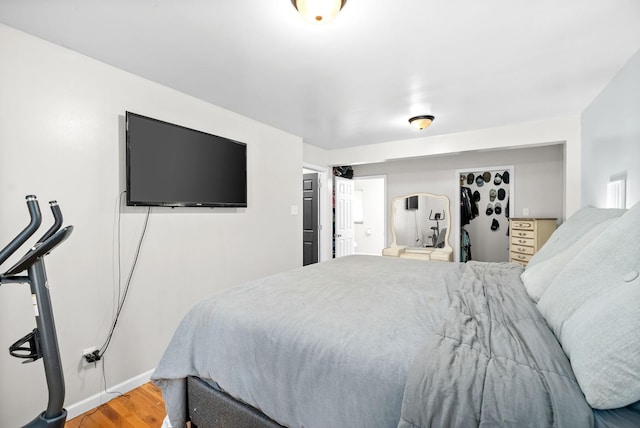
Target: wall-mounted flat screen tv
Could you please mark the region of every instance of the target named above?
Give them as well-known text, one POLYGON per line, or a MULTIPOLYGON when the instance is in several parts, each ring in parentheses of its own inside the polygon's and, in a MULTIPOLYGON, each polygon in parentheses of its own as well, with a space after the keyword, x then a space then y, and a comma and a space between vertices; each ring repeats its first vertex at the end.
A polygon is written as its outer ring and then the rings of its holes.
POLYGON ((247 144, 126 111, 126 183, 127 205, 134 206, 247 207, 247 144))
POLYGON ((418 203, 418 196, 410 196, 405 199, 406 207, 407 210, 416 210, 419 208, 418 203))

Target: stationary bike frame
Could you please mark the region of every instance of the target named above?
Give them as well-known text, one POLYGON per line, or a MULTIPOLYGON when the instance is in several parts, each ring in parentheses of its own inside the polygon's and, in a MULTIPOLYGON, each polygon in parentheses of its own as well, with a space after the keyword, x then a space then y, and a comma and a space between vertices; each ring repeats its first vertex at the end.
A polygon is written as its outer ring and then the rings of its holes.
MULTIPOLYGON (((63 408, 65 393, 65 386, 48 283, 44 261, 44 257, 70 236, 74 226, 62 227, 62 214, 56 201, 52 201, 50 204, 55 222, 37 242, 17 263, 0 276, 0 285, 11 283, 20 283, 29 284, 32 296, 36 322, 36 328, 29 334, 20 339, 10 347, 10 354, 15 357, 25 359, 24 363, 31 363, 42 357, 49 395, 46 409, 24 427, 34 428, 38 427, 63 428, 67 417, 67 411, 63 408), (26 275, 18 275, 26 271, 26 275)), ((41 223, 41 215, 37 198, 31 194, 26 197, 31 222, 4 248, 0 252, 0 265, 19 249, 37 230, 41 223)))

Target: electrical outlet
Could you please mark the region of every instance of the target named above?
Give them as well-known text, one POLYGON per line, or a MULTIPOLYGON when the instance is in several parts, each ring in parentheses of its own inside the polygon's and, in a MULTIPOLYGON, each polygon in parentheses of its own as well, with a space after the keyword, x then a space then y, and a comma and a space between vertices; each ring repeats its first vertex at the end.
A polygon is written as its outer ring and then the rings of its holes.
POLYGON ((523 216, 527 217, 528 215, 529 217, 529 209, 527 208, 523 208, 523 216))
POLYGON ((97 347, 93 346, 92 347, 86 348, 82 350, 82 355, 81 359, 83 368, 89 368, 97 366, 95 363, 100 360, 99 353, 97 347))

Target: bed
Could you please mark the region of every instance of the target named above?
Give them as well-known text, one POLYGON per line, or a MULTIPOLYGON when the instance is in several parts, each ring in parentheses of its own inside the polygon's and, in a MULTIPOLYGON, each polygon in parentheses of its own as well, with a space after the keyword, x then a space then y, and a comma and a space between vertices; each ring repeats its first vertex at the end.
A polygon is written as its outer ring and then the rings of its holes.
POLYGON ((440 427, 495 426, 622 427, 640 426, 640 333, 640 205, 627 211, 585 208, 562 224, 526 268, 511 263, 452 263, 369 256, 352 256, 308 266, 233 287, 197 304, 182 320, 151 378, 163 389, 167 415, 166 426, 231 427, 440 427))

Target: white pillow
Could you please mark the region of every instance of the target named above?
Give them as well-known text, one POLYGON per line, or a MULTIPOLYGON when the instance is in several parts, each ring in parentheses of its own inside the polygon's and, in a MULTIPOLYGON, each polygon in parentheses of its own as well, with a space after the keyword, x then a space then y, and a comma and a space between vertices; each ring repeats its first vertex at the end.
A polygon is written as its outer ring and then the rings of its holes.
POLYGON ((575 311, 564 324, 562 342, 567 344, 566 350, 579 383, 590 405, 595 408, 604 409, 623 407, 640 399, 640 344, 638 339, 640 323, 640 283, 637 279, 616 287, 608 294, 603 293, 599 298, 589 300, 575 311))
POLYGON ((553 257, 561 252, 566 250, 588 233, 597 225, 606 220, 613 218, 618 218, 627 211, 623 209, 605 209, 588 206, 581 209, 570 217, 558 227, 547 241, 532 257, 528 263, 526 269, 530 269, 538 263, 553 257))
POLYGON ((640 202, 618 219, 581 251, 579 255, 570 260, 565 268, 556 276, 540 299, 537 306, 558 339, 570 360, 577 380, 582 389, 587 401, 593 408, 606 409, 622 407, 640 400, 640 202))
POLYGON ((553 256, 527 267, 520 276, 529 296, 534 302, 538 302, 552 281, 563 268, 575 257, 583 250, 586 245, 595 240, 599 239, 599 235, 609 227, 617 218, 610 218, 596 224, 590 230, 586 232, 566 249, 558 252, 553 256))

